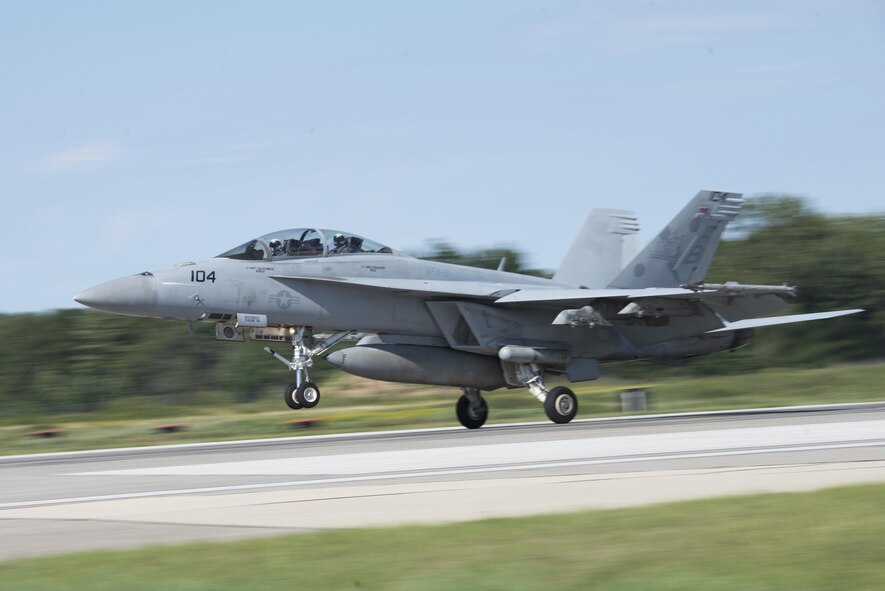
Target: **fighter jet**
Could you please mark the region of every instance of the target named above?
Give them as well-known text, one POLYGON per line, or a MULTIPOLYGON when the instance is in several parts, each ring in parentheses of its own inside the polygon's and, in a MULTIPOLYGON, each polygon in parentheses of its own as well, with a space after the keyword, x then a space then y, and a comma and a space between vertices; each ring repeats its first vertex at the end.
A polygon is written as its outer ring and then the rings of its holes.
POLYGON ((594 210, 552 279, 422 260, 350 232, 309 227, 282 230, 254 238, 211 259, 179 264, 170 269, 135 274, 92 287, 73 298, 79 303, 111 313, 185 321, 193 334, 193 321, 214 323, 216 339, 228 341, 254 340, 292 344, 291 358, 264 347, 294 373, 294 381, 285 388, 284 400, 291 409, 312 408, 320 402, 320 388, 309 379, 314 357, 323 356, 330 364, 352 374, 378 380, 458 387, 464 391, 456 403, 456 418, 468 429, 480 428, 489 416, 483 393, 501 388, 525 388, 541 403, 550 421, 568 424, 576 415, 579 405, 568 386, 547 387, 546 376, 563 376, 570 382, 593 380, 600 376, 599 363, 643 359, 671 362, 737 348, 749 343, 757 327, 837 317, 862 311, 857 309, 757 318, 781 310, 795 294, 795 287, 703 282, 725 227, 739 214, 744 199, 738 193, 701 191, 638 254, 634 245, 638 224, 632 211, 594 210), (354 346, 334 348, 353 335, 360 336, 354 346), (320 342, 319 329, 328 333, 320 342))

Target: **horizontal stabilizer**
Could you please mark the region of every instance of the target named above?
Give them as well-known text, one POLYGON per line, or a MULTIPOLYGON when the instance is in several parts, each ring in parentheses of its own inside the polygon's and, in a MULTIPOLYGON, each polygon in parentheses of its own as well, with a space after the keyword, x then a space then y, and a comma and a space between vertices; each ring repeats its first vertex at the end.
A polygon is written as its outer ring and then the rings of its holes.
POLYGON ((833 311, 763 318, 747 319, 734 322, 726 322, 724 327, 706 332, 709 333, 717 333, 770 326, 833 318, 863 312, 863 309, 851 309, 847 310, 833 311))

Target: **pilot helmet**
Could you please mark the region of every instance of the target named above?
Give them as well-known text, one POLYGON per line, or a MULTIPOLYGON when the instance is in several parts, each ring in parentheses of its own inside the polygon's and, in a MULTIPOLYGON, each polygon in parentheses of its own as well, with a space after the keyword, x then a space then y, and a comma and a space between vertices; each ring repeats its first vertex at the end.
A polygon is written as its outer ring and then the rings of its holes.
POLYGON ((344 244, 345 240, 344 234, 338 233, 334 235, 334 244, 336 245, 340 245, 344 244))
POLYGON ((278 239, 274 239, 270 241, 269 245, 274 252, 278 251, 281 248, 282 244, 280 240, 278 239))

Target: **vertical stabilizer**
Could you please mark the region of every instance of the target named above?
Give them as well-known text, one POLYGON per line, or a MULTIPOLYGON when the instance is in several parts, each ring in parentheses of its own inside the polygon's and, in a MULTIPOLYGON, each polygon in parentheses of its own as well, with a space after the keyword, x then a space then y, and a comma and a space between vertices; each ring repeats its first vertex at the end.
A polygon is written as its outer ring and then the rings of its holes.
POLYGON ((559 268, 553 276, 554 280, 588 288, 604 288, 620 271, 625 260, 630 260, 637 250, 639 225, 635 213, 631 211, 608 209, 593 209, 576 237, 559 268), (629 253, 630 257, 625 259, 625 253, 629 253))
POLYGON ((711 263, 726 225, 738 215, 744 202, 740 194, 714 191, 700 191, 685 207, 610 283, 609 288, 638 289, 649 287, 673 287, 702 281, 711 263))

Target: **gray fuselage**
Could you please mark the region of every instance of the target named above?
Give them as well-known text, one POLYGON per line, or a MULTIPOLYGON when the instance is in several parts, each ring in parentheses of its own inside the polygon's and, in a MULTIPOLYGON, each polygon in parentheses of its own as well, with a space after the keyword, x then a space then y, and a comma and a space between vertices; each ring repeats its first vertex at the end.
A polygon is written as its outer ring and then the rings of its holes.
POLYGON ((695 309, 677 325, 630 317, 614 326, 577 327, 551 324, 563 306, 538 304, 515 306, 495 304, 491 298, 472 295, 481 292, 502 295, 522 289, 556 289, 570 286, 544 278, 423 260, 398 254, 359 253, 297 258, 247 260, 218 257, 192 263, 182 263, 170 269, 125 277, 95 287, 76 297, 82 303, 120 314, 190 321, 228 322, 239 313, 265 315, 269 326, 302 326, 424 338, 437 344, 484 355, 496 355, 501 346, 509 344, 555 348, 567 351, 574 357, 614 360, 648 357, 682 357, 730 348, 732 335, 692 337, 720 325, 713 314, 695 309), (398 289, 395 281, 404 279, 463 286, 465 296, 398 289), (464 323, 471 334, 460 343, 458 333, 464 323), (360 282, 374 281, 376 285, 366 286, 360 282))

